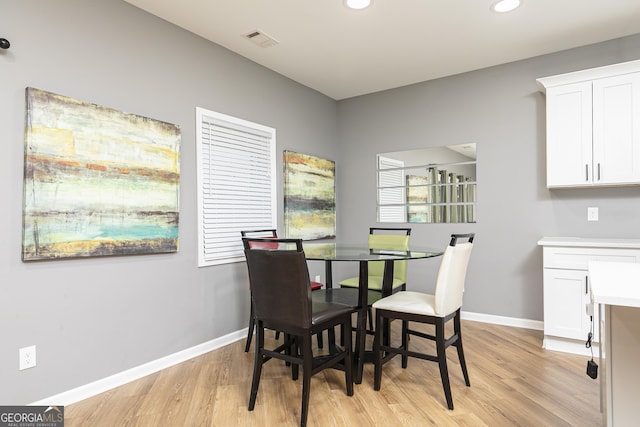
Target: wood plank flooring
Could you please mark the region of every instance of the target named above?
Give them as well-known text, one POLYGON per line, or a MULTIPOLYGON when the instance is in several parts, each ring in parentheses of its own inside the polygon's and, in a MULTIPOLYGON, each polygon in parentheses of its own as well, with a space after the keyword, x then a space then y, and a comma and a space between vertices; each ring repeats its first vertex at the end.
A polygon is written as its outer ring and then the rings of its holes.
MULTIPOLYGON (((454 347, 448 350, 449 371, 455 410, 447 410, 437 364, 410 358, 408 368, 402 370, 399 356, 384 366, 381 391, 373 391, 373 365, 366 365, 362 384, 355 385, 354 397, 346 397, 343 372, 327 370, 313 377, 308 425, 315 426, 560 426, 602 426, 602 417, 599 411, 599 384, 585 375, 587 357, 542 350, 542 331, 494 325, 462 320, 462 331, 471 387, 465 387, 454 347)), ((247 411, 254 352, 244 353, 244 340, 235 343, 99 395, 65 407, 65 427, 135 426, 146 427, 217 426, 297 426, 300 416, 301 381, 291 381, 289 371, 281 361, 272 360, 264 366, 255 411, 247 411)), ((412 348, 427 350, 432 345, 412 337, 412 348)), ((399 322, 394 322, 392 336, 398 340, 399 322)))

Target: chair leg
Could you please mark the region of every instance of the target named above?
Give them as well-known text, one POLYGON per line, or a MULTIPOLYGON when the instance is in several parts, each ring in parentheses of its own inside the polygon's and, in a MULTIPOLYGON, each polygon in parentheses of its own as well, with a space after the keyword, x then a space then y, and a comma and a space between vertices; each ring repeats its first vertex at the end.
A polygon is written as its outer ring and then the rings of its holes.
POLYGON ((256 401, 262 368, 264 361, 262 351, 264 347, 264 328, 262 322, 258 322, 257 326, 254 365, 254 369, 248 409, 250 412, 254 409, 256 401))
MULTIPOLYGON (((328 339, 329 352, 330 354, 334 354, 337 350, 336 346, 336 342, 335 329, 330 327, 327 331, 328 339)), ((343 332, 344 328, 341 328, 341 341, 344 340, 344 336, 342 330, 343 332)))
POLYGON ((458 310, 454 318, 454 333, 458 335, 457 341, 453 344, 456 346, 460 363, 466 385, 470 387, 470 383, 467 369, 463 349, 462 338, 461 333, 460 310, 458 310))
MULTIPOLYGON (((344 345, 345 357, 344 364, 345 368, 345 372, 346 392, 348 396, 353 396, 354 391, 353 380, 353 355, 351 339, 351 334, 345 335, 345 347, 344 345)), ((351 318, 350 314, 341 328, 343 330, 351 330, 352 325, 351 318)))
MULTIPOLYGON (((290 336, 286 334, 285 332, 283 345, 288 343, 290 344, 289 339, 290 341, 290 336)), ((292 353, 292 347, 290 346, 288 347, 286 347, 285 350, 284 349, 286 355, 291 355, 292 353)), ((285 361, 285 366, 291 366, 291 362, 287 361, 285 361)), ((276 341, 278 338, 279 331, 276 331, 276 341)))
POLYGON ((305 427, 307 422, 309 406, 310 386, 312 371, 312 362, 313 356, 311 342, 311 334, 305 334, 302 338, 303 375, 302 398, 302 405, 300 426, 305 427))
MULTIPOLYGON (((360 384, 362 380, 364 365, 364 361, 366 333, 366 309, 359 309, 357 315, 356 338, 355 346, 356 350, 357 365, 354 382, 360 384)), ((352 333, 349 331, 344 331, 347 333, 352 333)))
POLYGON ((390 346, 391 338, 390 339, 391 331, 391 324, 392 320, 387 318, 383 320, 382 329, 383 327, 383 345, 388 346, 390 346))
POLYGON ((408 356, 406 353, 408 350, 409 332, 408 334, 409 322, 406 320, 402 320, 402 348, 404 349, 405 353, 402 354, 402 363, 401 365, 403 369, 406 369, 408 365, 408 356))
MULTIPOLYGON (((299 357, 299 337, 290 335, 291 334, 285 334, 285 340, 291 340, 289 349, 288 354, 295 357, 299 357)), ((290 363, 292 370, 292 380, 297 381, 299 374, 299 365, 296 363, 290 363)))
POLYGON ((248 329, 248 333, 245 346, 245 352, 249 351, 255 327, 255 322, 253 305, 253 301, 251 301, 250 310, 250 320, 248 329))
POLYGON ((374 358, 374 390, 379 391, 381 387, 382 365, 382 352, 381 348, 382 340, 382 328, 383 318, 381 310, 376 310, 376 319, 375 323, 376 325, 375 329, 373 346, 374 358))
POLYGON ((437 355, 441 378, 447 403, 448 409, 453 410, 454 408, 452 399, 447 365, 446 354, 445 339, 444 320, 439 318, 435 326, 436 332, 436 341, 437 355))

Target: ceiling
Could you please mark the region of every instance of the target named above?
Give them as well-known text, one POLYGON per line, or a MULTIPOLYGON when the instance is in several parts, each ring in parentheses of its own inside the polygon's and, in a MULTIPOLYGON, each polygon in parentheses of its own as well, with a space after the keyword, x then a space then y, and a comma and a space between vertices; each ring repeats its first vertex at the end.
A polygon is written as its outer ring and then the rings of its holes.
POLYGON ((499 14, 489 10, 494 0, 375 0, 371 7, 358 11, 347 9, 340 0, 124 0, 130 3, 334 99, 339 100, 474 70, 634 34, 640 33, 640 0, 523 0, 521 7, 509 13, 499 14), (261 47, 243 36, 258 30, 278 41, 273 47, 261 47))

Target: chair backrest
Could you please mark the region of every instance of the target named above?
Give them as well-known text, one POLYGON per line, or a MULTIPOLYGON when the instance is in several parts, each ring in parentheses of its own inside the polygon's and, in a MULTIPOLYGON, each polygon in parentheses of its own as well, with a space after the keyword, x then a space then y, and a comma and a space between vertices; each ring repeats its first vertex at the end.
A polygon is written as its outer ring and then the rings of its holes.
POLYGON ((275 229, 261 229, 257 230, 241 230, 240 232, 242 237, 247 237, 251 238, 258 237, 262 238, 266 237, 277 238, 277 230, 275 229))
MULTIPOLYGON (((277 229, 260 229, 258 230, 241 230, 241 237, 257 238, 255 237, 264 238, 277 238, 277 229)), ((260 245, 264 248, 277 248, 277 245, 272 242, 261 242, 260 245)))
MULTIPOLYGON (((409 250, 409 241, 411 228, 383 228, 371 227, 368 242, 369 248, 397 250, 409 250), (383 233, 378 234, 378 231, 383 233)), ((407 272, 407 260, 394 261, 394 279, 398 279, 405 283, 407 272)), ((384 262, 369 262, 368 272, 370 276, 383 276, 384 272, 384 262)))
POLYGON ((288 327, 307 328, 311 325, 311 292, 309 274, 306 258, 302 246, 302 239, 249 238, 243 237, 243 242, 251 284, 255 318, 275 327, 279 325, 288 327), (272 243, 276 247, 266 248, 259 243, 272 243))
POLYGON ((435 294, 435 313, 440 316, 445 316, 455 311, 462 306, 463 295, 467 269, 470 256, 473 247, 474 233, 469 234, 452 234, 450 244, 445 250, 437 276, 435 294), (457 240, 466 240, 464 243, 457 240))

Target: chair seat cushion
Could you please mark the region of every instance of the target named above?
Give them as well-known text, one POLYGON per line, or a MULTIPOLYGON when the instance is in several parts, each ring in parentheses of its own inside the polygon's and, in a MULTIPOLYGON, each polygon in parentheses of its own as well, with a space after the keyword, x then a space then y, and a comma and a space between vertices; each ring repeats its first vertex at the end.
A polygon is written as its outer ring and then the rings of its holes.
POLYGON ((320 289, 323 287, 323 284, 319 282, 313 281, 310 282, 311 290, 314 291, 320 289))
POLYGON ((311 323, 314 325, 323 323, 332 319, 339 315, 352 313, 354 309, 346 305, 328 302, 324 301, 312 300, 312 310, 311 323))
MULTIPOLYGON (((373 290, 381 291, 383 278, 382 276, 374 276, 370 275, 368 278, 368 289, 373 290)), ((359 277, 352 277, 339 282, 341 287, 346 287, 359 288, 359 277)), ((394 277, 392 284, 392 289, 396 289, 405 283, 401 280, 394 277)))
POLYGON ((423 315, 443 317, 443 316, 435 313, 435 299, 434 295, 411 291, 401 291, 389 296, 381 299, 373 304, 373 309, 378 309, 423 315))

